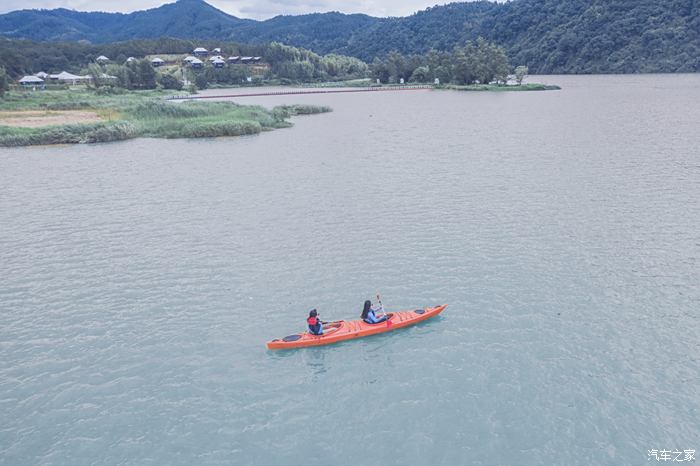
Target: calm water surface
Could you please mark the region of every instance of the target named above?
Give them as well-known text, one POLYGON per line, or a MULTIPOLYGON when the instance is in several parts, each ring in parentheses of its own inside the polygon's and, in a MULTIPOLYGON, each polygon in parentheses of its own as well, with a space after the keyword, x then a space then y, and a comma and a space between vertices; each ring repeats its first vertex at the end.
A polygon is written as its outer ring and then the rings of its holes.
POLYGON ((294 127, 250 137, 197 140, 136 140, 114 144, 0 150, 0 464, 295 464, 320 465, 459 464, 648 464, 647 449, 700 449, 700 130, 700 75, 675 76, 543 77, 565 89, 547 93, 469 93, 425 91, 248 98, 237 101, 268 106, 283 102, 331 105, 334 113, 296 118, 294 127), (449 302, 446 313, 429 323, 390 334, 317 349, 272 353, 264 342, 302 329, 307 310, 315 306, 326 319, 357 318, 363 301, 379 290, 390 310, 449 302))

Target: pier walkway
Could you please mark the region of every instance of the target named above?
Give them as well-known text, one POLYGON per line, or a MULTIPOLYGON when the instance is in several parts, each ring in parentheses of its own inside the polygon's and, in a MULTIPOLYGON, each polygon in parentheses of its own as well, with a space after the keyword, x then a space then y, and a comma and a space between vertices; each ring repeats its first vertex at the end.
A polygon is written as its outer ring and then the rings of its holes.
POLYGON ((401 91, 434 89, 434 85, 398 85, 396 86, 388 86, 366 87, 351 88, 347 87, 341 88, 297 88, 288 90, 266 91, 262 92, 242 93, 219 95, 204 95, 176 96, 168 97, 167 100, 189 100, 212 99, 247 97, 269 96, 292 95, 317 94, 343 93, 364 92, 401 91))

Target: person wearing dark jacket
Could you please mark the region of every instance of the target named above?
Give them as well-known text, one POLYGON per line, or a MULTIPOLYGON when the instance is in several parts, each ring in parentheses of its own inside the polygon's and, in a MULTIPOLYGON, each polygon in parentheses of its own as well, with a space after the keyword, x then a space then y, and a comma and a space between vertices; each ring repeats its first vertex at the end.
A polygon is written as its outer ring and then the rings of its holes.
POLYGON ((318 317, 318 313, 316 309, 312 309, 309 313, 309 317, 307 319, 307 323, 310 333, 314 335, 323 335, 323 323, 318 317))

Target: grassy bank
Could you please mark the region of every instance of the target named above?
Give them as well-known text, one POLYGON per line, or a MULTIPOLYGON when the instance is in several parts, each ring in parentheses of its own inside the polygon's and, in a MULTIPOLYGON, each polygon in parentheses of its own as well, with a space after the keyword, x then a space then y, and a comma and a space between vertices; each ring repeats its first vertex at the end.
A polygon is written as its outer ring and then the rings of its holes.
POLYGON ((159 91, 129 92, 113 95, 99 95, 89 90, 77 91, 63 91, 10 93, 0 101, 0 111, 44 110, 48 113, 53 111, 91 110, 100 116, 102 121, 79 124, 69 124, 32 128, 0 125, 0 146, 8 147, 34 145, 108 142, 143 137, 166 138, 191 138, 246 135, 259 133, 263 131, 292 126, 288 120, 291 116, 331 111, 328 107, 305 106, 282 106, 270 110, 257 106, 245 106, 227 102, 186 102, 176 103, 166 102, 162 99, 173 94, 159 91))
POLYGON ((465 91, 490 91, 494 92, 523 91, 534 91, 557 90, 562 89, 556 85, 549 85, 534 83, 529 84, 515 85, 478 84, 466 85, 455 85, 449 84, 436 86, 437 89, 443 89, 465 91))

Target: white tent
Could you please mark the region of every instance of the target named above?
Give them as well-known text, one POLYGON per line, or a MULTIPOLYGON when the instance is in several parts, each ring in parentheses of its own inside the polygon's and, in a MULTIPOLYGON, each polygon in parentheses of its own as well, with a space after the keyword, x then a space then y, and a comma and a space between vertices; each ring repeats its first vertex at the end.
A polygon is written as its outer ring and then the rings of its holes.
POLYGON ((66 83, 75 84, 91 80, 91 76, 81 76, 75 75, 64 71, 58 74, 53 74, 49 76, 51 80, 53 80, 66 83))

